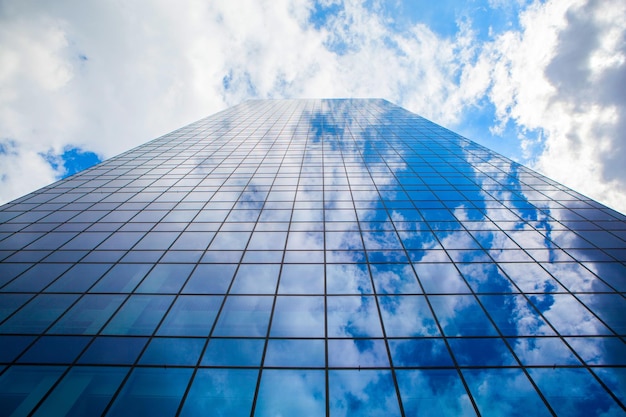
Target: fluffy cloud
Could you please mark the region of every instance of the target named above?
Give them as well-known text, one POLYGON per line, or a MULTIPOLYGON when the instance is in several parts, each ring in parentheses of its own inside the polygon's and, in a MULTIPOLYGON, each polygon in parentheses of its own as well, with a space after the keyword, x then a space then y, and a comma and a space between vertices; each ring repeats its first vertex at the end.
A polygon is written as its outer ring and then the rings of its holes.
POLYGON ((0 3, 0 169, 0 203, 51 182, 63 173, 49 166, 41 155, 60 154, 69 147, 81 148, 108 157, 219 110, 250 98, 311 97, 384 97, 442 124, 458 128, 464 112, 486 101, 494 104, 494 132, 510 123, 518 129, 527 154, 513 157, 534 161, 540 170, 616 207, 625 209, 623 174, 618 157, 626 151, 619 141, 619 127, 623 127, 624 99, 619 94, 624 72, 624 12, 620 1, 552 1, 531 3, 520 16, 520 28, 501 32, 484 41, 476 32, 471 20, 460 20, 456 34, 445 36, 416 21, 399 30, 389 9, 376 1, 366 4, 356 0, 260 0, 217 1, 187 0, 184 5, 167 1, 82 3, 9 0, 0 3), (575 43, 584 28, 586 44, 575 43), (36 173, 25 180, 24 170, 36 173))
POLYGON ((534 167, 555 179, 626 213, 626 166, 619 162, 626 158, 624 131, 626 127, 626 96, 623 89, 626 84, 626 4, 618 0, 596 1, 565 1, 555 0, 530 6, 521 16, 522 31, 502 33, 484 52, 492 63, 492 82, 489 95, 496 108, 496 114, 501 127, 511 120, 519 126, 523 147, 530 151, 538 142, 543 149, 538 153, 525 155, 535 162, 534 167))

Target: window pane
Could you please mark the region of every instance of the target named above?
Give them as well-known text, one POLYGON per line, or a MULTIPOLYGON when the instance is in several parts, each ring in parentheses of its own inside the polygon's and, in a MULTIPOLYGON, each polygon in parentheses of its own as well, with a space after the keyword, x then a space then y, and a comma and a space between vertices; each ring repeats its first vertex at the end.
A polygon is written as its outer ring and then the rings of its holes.
POLYGON ((497 334, 495 330, 485 314, 473 296, 458 295, 450 296, 431 296, 430 301, 436 316, 447 336, 476 336, 495 335, 497 334))
POLYGON ((278 296, 276 302, 276 304, 272 321, 272 328, 270 333, 272 337, 324 337, 324 298, 320 296, 278 296))
POLYGON ((64 313, 67 308, 75 301, 78 295, 62 294, 39 294, 5 322, 0 328, 0 333, 15 333, 38 334, 42 332, 60 316, 64 313))
POLYGON ((193 265, 187 264, 157 264, 146 277, 136 291, 139 293, 178 293, 180 289, 187 279, 193 268, 193 265))
POLYGON ((321 370, 263 370, 255 412, 255 416, 274 416, 278 415, 291 416, 303 415, 320 416, 325 415, 326 406, 325 395, 325 373, 321 370))
POLYGON ((369 272, 366 264, 328 264, 326 267, 326 282, 328 294, 371 294, 373 291, 369 272))
POLYGON ((43 336, 32 346, 28 350, 19 360, 20 363, 64 364, 71 364, 87 345, 91 339, 90 337, 79 337, 47 336, 43 336))
POLYGON ((386 347, 384 341, 379 339, 350 339, 340 340, 332 339, 328 341, 329 367, 352 367, 356 368, 379 367, 389 367, 389 362, 386 347))
POLYGON ((133 291, 139 282, 143 279, 146 274, 153 266, 149 264, 117 264, 103 277, 101 278, 91 290, 91 292, 120 293, 129 293, 133 291))
POLYGON ((268 343, 264 366, 273 367, 325 367, 325 345, 324 340, 271 339, 268 343))
POLYGON ((151 335, 172 302, 174 297, 167 295, 156 296, 152 295, 132 295, 128 299, 101 333, 111 335, 151 335))
POLYGON ((121 295, 87 294, 80 299, 49 331, 49 333, 66 334, 96 334, 123 302, 127 296, 121 295))
POLYGON ((280 265, 276 264, 249 264, 247 265, 241 265, 236 275, 230 291, 233 294, 274 294, 276 291, 276 286, 280 269, 280 265))
POLYGON ((329 403, 331 415, 336 416, 401 416, 393 379, 390 371, 366 370, 340 370, 338 371, 329 371, 329 403))
POLYGON ((74 292, 81 293, 86 291, 112 266, 109 264, 77 264, 69 270, 45 290, 48 292, 74 292))
POLYGON ((404 409, 406 416, 427 416, 431 415, 442 416, 475 416, 476 414, 460 377, 456 370, 397 370, 396 375, 404 409))
POLYGON ((265 344, 265 339, 236 339, 232 338, 226 339, 216 339, 212 338, 209 342, 202 361, 202 366, 259 366, 265 344))
POLYGON ((423 296, 380 296, 379 302, 387 337, 429 336, 440 336, 439 331, 426 300, 423 296))
POLYGON ((130 365, 134 364, 137 358, 142 351, 148 340, 146 337, 113 337, 99 336, 93 342, 77 363, 84 364, 130 365))
POLYGON ((418 294, 422 293, 415 275, 410 265, 406 264, 371 264, 372 277, 378 294, 418 294))
POLYGON ((267 296, 229 296, 226 300, 218 320, 214 333, 217 336, 264 336, 266 335, 272 304, 273 297, 267 296))
POLYGON ((183 289, 182 293, 209 294, 225 294, 229 287, 236 269, 237 265, 233 264, 202 264, 197 266, 183 289))
POLYGON ((224 369, 199 369, 191 385, 180 415, 184 417, 205 415, 238 416, 246 417, 250 415, 254 393, 256 387, 258 370, 224 369))
POLYGON ((222 300, 222 296, 199 296, 186 295, 179 296, 163 321, 157 333, 158 335, 181 336, 208 336, 210 332, 222 300))
POLYGON ((12 416, 27 416, 62 374, 66 368, 57 366, 12 366, 0 376, 0 404, 2 404, 2 411, 3 415, 12 416))
POLYGON ((181 365, 194 366, 196 365, 204 345, 204 339, 190 338, 154 338, 148 345, 139 362, 141 364, 170 366, 181 365))
POLYGON ((427 338, 429 339, 393 339, 389 340, 389 346, 393 363, 395 367, 424 367, 453 366, 452 360, 443 339, 427 338))
POLYGON ((280 284, 278 292, 281 294, 324 294, 324 266, 320 264, 318 265, 302 265, 288 264, 283 266, 280 279, 280 284))
POLYGON ((170 368, 135 368, 126 382, 107 415, 112 416, 142 416, 146 415, 175 416, 177 410, 192 373, 192 369, 170 368))
POLYGON ((69 372, 37 411, 34 416, 50 417, 57 416, 77 417, 89 415, 93 416, 100 415, 104 410, 115 393, 128 371, 128 368, 104 367, 74 367, 69 372))
POLYGON ((374 297, 369 296, 334 296, 327 298, 327 308, 328 336, 333 337, 366 337, 370 336, 377 337, 382 336, 382 331, 374 297))

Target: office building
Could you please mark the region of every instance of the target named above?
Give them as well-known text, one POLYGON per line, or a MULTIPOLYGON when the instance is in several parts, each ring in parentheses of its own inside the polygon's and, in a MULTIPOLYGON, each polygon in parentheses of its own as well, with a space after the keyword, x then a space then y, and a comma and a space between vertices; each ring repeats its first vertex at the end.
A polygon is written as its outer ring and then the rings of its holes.
POLYGON ((3 416, 120 415, 328 416, 505 415, 613 416, 626 414, 626 217, 554 181, 384 100, 278 100, 247 102, 187 126, 0 207, 0 412, 3 416))

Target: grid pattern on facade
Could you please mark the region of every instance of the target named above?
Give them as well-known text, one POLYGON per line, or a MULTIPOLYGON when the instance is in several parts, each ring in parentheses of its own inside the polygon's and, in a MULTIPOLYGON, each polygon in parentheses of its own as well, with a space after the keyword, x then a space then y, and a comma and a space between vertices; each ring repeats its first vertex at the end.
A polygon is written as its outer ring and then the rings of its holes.
POLYGON ((557 183, 384 100, 279 100, 248 102, 199 121, 1 207, 0 212, 0 409, 3 415, 197 415, 216 410, 225 415, 533 415, 624 415, 626 399, 626 217, 557 183))

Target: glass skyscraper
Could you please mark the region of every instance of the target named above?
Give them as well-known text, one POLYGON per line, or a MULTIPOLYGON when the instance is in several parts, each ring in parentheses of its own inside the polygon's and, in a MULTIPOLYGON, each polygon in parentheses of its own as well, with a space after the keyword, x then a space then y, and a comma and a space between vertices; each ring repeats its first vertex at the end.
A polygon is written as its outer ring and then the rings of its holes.
POLYGON ((156 415, 161 416, 402 416, 433 415, 614 416, 626 414, 626 217, 535 172, 384 100, 280 100, 247 102, 197 122, 0 207, 0 416, 156 415))

